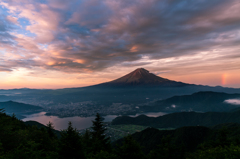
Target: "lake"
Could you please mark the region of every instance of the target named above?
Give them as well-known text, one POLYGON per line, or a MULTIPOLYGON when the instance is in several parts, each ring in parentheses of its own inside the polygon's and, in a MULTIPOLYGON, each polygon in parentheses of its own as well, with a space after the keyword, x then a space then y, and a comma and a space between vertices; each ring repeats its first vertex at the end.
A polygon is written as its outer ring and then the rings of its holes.
MULTIPOLYGON (((40 123, 46 125, 49 121, 54 124, 54 129, 59 130, 67 129, 68 123, 70 120, 72 123, 74 128, 79 129, 77 130, 88 128, 92 126, 92 120, 96 119, 95 118, 95 116, 89 117, 80 117, 76 116, 74 117, 70 117, 60 118, 56 116, 45 116, 46 112, 42 112, 38 113, 29 115, 23 115, 27 118, 23 118, 22 121, 30 121, 30 120, 39 122, 40 123)), ((159 112, 151 112, 147 113, 142 113, 150 117, 156 117, 161 116, 166 114, 167 113, 159 112)), ((105 122, 111 122, 115 117, 116 119, 117 115, 106 115, 108 116, 103 116, 105 122)), ((131 117, 135 117, 141 114, 137 114, 135 115, 130 115, 131 117)))

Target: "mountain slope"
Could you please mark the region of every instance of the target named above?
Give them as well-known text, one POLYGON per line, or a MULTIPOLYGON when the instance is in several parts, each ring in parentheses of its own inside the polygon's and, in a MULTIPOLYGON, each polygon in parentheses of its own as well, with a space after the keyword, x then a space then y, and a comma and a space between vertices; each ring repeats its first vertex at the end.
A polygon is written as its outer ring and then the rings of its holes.
POLYGON ((172 81, 155 75, 147 70, 143 68, 139 68, 124 76, 112 81, 105 83, 99 85, 116 86, 135 86, 148 85, 150 86, 155 85, 173 87, 189 85, 181 82, 172 81))
MULTIPOLYGON (((135 132, 137 133, 132 134, 133 139, 134 139, 145 149, 143 149, 145 153, 149 153, 150 150, 155 149, 158 147, 158 145, 165 144, 167 143, 162 143, 164 142, 170 142, 168 144, 172 144, 178 147, 184 148, 187 151, 192 151, 196 149, 198 145, 202 143, 209 136, 213 133, 210 129, 206 127, 196 126, 194 127, 184 127, 173 130, 160 130, 153 128, 148 128, 140 132, 135 132)), ((115 145, 119 144, 120 146, 123 141, 123 139, 119 139, 113 144, 115 145)))
MULTIPOLYGON (((155 148, 155 152, 159 153, 159 157, 154 158, 161 158, 167 152, 169 158, 176 158, 176 157, 169 157, 169 149, 171 150, 170 153, 174 152, 175 155, 178 151, 182 151, 189 152, 194 151, 197 149, 206 147, 209 152, 213 152, 210 149, 212 145, 213 147, 221 145, 221 149, 229 144, 234 144, 234 142, 239 140, 240 127, 238 124, 230 123, 231 124, 226 123, 226 124, 214 126, 214 128, 210 128, 199 126, 182 127, 174 130, 160 130, 153 128, 148 128, 140 132, 137 132, 131 135, 133 139, 134 139, 143 147, 143 151, 146 153, 155 148), (203 144, 200 148, 200 144, 203 144), (222 145, 227 144, 224 146, 222 145)), ((123 143, 123 139, 120 139, 113 143, 116 145, 120 145, 123 143)), ((198 158, 194 154, 192 158, 198 158)), ((208 157, 206 158, 220 158, 218 157, 208 157)), ((184 157, 177 157, 182 159, 184 157)), ((225 158, 231 158, 230 156, 225 158)), ((232 155, 234 152, 229 154, 232 155)), ((227 152, 229 151, 225 151, 225 153, 227 152)))
MULTIPOLYGON (((47 126, 40 123, 36 121, 25 121, 24 124, 30 126, 35 126, 40 129, 43 128, 47 129, 47 126)), ((59 138, 60 136, 60 131, 54 129, 52 130, 59 138)))
POLYGON ((7 101, 9 102, 0 102, 0 109, 4 108, 7 113, 25 113, 39 111, 43 109, 42 107, 32 105, 21 103, 16 102, 12 101, 7 101))

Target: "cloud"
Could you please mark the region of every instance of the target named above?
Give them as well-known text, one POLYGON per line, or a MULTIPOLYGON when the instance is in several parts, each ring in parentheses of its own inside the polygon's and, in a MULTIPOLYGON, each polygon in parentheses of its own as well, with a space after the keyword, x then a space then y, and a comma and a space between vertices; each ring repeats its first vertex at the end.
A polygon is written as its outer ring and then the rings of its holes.
POLYGON ((5 66, 0 66, 0 72, 11 72, 13 70, 3 67, 5 66))
POLYGON ((15 24, 19 24, 18 21, 19 20, 15 17, 9 16, 7 16, 7 20, 15 24))
POLYGON ((225 100, 224 102, 229 104, 236 105, 240 105, 240 99, 227 99, 229 100, 225 100))
POLYGON ((240 5, 237 0, 214 0, 210 1, 202 0, 191 1, 173 0, 162 1, 154 0, 134 0, 130 1, 108 0, 76 0, 70 1, 56 0, 36 1, 32 0, 26 1, 3 0, 0 4, 5 10, 2 14, 0 24, 0 50, 5 50, 4 65, 10 69, 22 67, 30 69, 38 68, 68 72, 87 72, 103 70, 117 65, 125 67, 148 66, 154 68, 159 68, 156 72, 162 71, 177 70, 179 67, 188 71, 209 71, 213 68, 219 67, 219 69, 233 69, 239 67, 239 48, 240 34, 239 30, 240 24, 240 5), (228 62, 223 68, 222 64, 223 60, 228 62), (9 56, 15 54, 14 59, 9 56), (157 66, 161 61, 161 65, 157 66))

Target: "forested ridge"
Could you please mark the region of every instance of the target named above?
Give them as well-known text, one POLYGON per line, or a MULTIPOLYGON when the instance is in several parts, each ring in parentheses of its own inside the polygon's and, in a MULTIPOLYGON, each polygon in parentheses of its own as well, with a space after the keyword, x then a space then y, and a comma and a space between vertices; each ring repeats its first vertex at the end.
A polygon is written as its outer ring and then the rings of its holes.
POLYGON ((240 158, 240 127, 236 124, 226 124, 212 128, 202 127, 184 127, 173 130, 159 130, 152 128, 148 128, 142 131, 126 137, 113 143, 105 135, 106 128, 104 127, 103 120, 99 114, 97 114, 95 120, 93 122, 92 131, 86 131, 85 135, 80 135, 77 130, 72 127, 72 123, 70 121, 67 129, 61 132, 59 136, 55 135, 54 127, 51 123, 47 124, 47 127, 38 128, 37 126, 28 125, 14 116, 9 116, 4 113, 4 110, 0 110, 0 159, 41 159, 39 158, 53 159, 125 159, 129 158, 134 159, 149 159, 162 158, 166 159, 173 158, 177 158, 181 159, 186 158, 236 158, 240 158))
POLYGON ((145 126, 149 126, 157 128, 166 128, 168 127, 173 128, 177 128, 185 126, 199 126, 197 125, 209 127, 220 124, 225 123, 240 123, 240 110, 235 110, 237 111, 225 112, 208 112, 204 113, 192 112, 182 112, 172 113, 157 117, 149 117, 145 115, 140 115, 136 117, 124 116, 120 116, 114 119, 112 122, 113 125, 126 124, 140 125, 145 126))

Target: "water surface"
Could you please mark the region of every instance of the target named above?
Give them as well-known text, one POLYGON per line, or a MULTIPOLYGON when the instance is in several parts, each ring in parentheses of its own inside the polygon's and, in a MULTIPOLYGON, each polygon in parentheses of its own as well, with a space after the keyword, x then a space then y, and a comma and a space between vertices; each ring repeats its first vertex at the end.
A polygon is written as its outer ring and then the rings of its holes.
MULTIPOLYGON (((40 123, 46 125, 49 121, 52 123, 53 123, 55 129, 58 130, 62 130, 67 128, 69 120, 70 121, 71 121, 73 125, 73 127, 79 130, 82 129, 88 128, 92 126, 92 120, 96 119, 95 118, 95 116, 89 117, 80 117, 76 116, 74 117, 70 117, 60 118, 56 116, 50 116, 44 115, 47 113, 45 112, 41 112, 39 113, 28 115, 23 115, 27 118, 21 119, 24 121, 30 121, 30 120, 39 122, 40 123)), ((160 112, 156 113, 157 112, 154 112, 150 113, 143 113, 146 115, 150 117, 155 117, 163 115, 167 113, 160 112)), ((105 122, 111 122, 115 117, 116 119, 117 115, 108 115, 103 117, 105 122)), ((141 114, 137 114, 135 115, 130 115, 131 117, 135 117, 141 114)))

